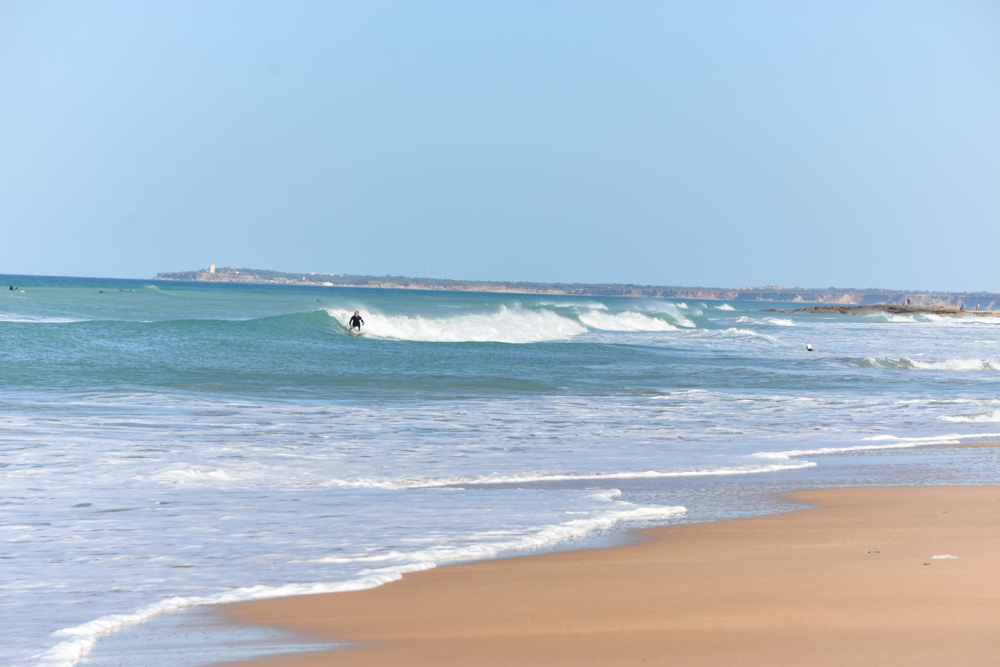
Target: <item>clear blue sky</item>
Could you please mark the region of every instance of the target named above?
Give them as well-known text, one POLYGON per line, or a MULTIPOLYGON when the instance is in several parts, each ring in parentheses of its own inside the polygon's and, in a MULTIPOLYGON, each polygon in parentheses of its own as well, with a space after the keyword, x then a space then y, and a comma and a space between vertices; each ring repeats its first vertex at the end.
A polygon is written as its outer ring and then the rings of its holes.
POLYGON ((459 278, 729 286, 768 284, 1000 291, 1000 3, 993 1, 811 2, 354 1, 340 2, 0 0, 0 273, 135 277, 225 263, 236 251, 237 265, 293 271, 419 275, 459 278))

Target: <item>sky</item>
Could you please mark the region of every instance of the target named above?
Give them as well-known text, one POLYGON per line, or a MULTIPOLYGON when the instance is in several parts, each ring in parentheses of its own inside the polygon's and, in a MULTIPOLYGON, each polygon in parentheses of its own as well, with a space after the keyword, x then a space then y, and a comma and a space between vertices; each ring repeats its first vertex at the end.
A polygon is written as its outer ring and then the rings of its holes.
POLYGON ((766 285, 1000 292, 995 254, 1000 242, 1000 2, 990 1, 589 1, 507 0, 490 2, 177 0, 0 0, 0 273, 150 278, 157 273, 231 264, 287 271, 423 276, 466 279, 716 286, 766 285))

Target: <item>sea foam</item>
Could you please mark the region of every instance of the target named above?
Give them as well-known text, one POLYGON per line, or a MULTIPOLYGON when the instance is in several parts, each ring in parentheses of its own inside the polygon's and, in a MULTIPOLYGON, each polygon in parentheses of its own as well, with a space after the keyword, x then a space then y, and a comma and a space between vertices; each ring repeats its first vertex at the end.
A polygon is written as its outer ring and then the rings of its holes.
POLYGON ((991 371, 1000 370, 1000 361, 993 359, 967 358, 957 358, 934 361, 927 361, 904 356, 895 358, 893 357, 880 356, 876 357, 868 357, 851 362, 858 366, 881 369, 900 370, 958 371, 991 371))
POLYGON ((89 321, 90 320, 79 318, 56 317, 50 316, 32 316, 7 313, 0 313, 0 322, 41 324, 48 323, 73 323, 89 321))
POLYGON ((621 493, 611 489, 594 493, 593 497, 613 502, 615 507, 597 515, 543 527, 529 534, 513 535, 506 539, 462 545, 442 545, 410 553, 393 552, 379 556, 362 555, 356 558, 327 557, 311 560, 315 563, 394 563, 375 568, 368 568, 364 576, 338 582, 294 583, 278 586, 261 585, 238 588, 206 596, 174 596, 140 608, 131 613, 110 614, 77 626, 56 631, 52 636, 62 641, 49 649, 30 658, 37 667, 70 667, 79 661, 95 644, 100 635, 130 624, 146 620, 155 615, 187 607, 302 595, 363 590, 398 580, 406 573, 429 569, 443 563, 471 559, 489 558, 505 552, 535 548, 585 535, 595 530, 608 528, 620 522, 648 520, 661 521, 684 514, 688 510, 681 506, 637 506, 614 499, 621 493))
MULTIPOLYGON (((360 309, 365 325, 362 331, 368 336, 379 338, 410 341, 443 342, 482 342, 527 343, 564 340, 587 331, 581 324, 549 310, 532 310, 500 306, 498 310, 491 313, 466 314, 449 317, 429 317, 385 314, 374 310, 360 309)), ((345 325, 354 311, 332 308, 325 311, 333 318, 345 325)))
POLYGON ((611 313, 607 311, 599 311, 595 310, 580 314, 579 318, 582 323, 594 329, 609 331, 645 332, 650 331, 673 331, 679 328, 664 320, 634 312, 611 313))
POLYGON ((952 422, 1000 422, 1000 409, 988 411, 970 415, 943 415, 941 419, 952 422))
POLYGON ((466 486, 544 482, 656 478, 669 478, 758 474, 814 467, 816 463, 803 461, 784 464, 754 464, 713 468, 698 468, 686 470, 657 470, 579 473, 521 473, 505 474, 495 473, 486 475, 435 479, 403 480, 396 482, 389 482, 366 479, 335 479, 322 482, 325 486, 368 488, 434 488, 454 486, 466 486))

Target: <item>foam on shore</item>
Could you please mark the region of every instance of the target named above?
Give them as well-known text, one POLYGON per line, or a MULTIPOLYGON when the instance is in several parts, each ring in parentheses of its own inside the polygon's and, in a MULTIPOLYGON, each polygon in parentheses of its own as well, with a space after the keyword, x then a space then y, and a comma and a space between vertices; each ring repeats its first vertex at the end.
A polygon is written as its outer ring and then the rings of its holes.
POLYGON ((489 558, 504 552, 530 549, 585 535, 592 531, 607 528, 619 522, 646 520, 663 520, 684 514, 686 509, 680 506, 638 506, 615 500, 620 494, 616 489, 593 493, 593 497, 615 502, 615 507, 597 515, 542 527, 528 534, 503 536, 490 542, 483 542, 461 546, 438 546, 411 553, 394 552, 377 556, 361 556, 347 559, 332 557, 313 559, 314 563, 380 563, 381 567, 366 570, 364 575, 347 581, 331 582, 293 583, 280 586, 259 585, 237 588, 212 595, 171 597, 127 613, 106 615, 81 625, 56 631, 52 636, 61 641, 50 649, 30 658, 37 667, 70 667, 81 659, 94 645, 100 635, 130 624, 144 621, 158 614, 187 607, 283 597, 363 590, 398 580, 406 573, 429 569, 443 563, 464 560, 489 558))

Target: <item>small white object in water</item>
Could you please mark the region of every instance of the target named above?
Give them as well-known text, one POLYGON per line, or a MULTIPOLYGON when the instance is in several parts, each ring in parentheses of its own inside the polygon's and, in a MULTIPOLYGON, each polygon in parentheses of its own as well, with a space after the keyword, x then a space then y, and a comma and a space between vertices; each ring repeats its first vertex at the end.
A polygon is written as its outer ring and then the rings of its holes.
POLYGON ((958 557, 953 555, 945 554, 941 555, 935 555, 930 558, 934 559, 957 559, 958 557))

